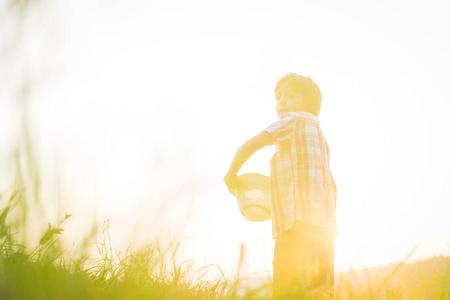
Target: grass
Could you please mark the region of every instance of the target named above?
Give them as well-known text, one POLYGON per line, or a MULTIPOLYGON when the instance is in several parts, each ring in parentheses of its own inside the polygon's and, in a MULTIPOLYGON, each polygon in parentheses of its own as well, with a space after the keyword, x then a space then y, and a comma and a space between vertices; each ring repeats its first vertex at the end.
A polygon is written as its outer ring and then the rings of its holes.
MULTIPOLYGON (((7 204, 0 212, 0 299, 160 299, 234 299, 238 297, 238 292, 239 280, 232 282, 223 276, 219 280, 209 281, 204 278, 209 268, 215 266, 209 266, 196 270, 190 270, 186 263, 175 264, 175 256, 179 243, 170 251, 162 250, 155 246, 151 246, 134 252, 127 250, 124 254, 112 248, 109 230, 109 221, 104 222, 97 248, 99 255, 99 259, 90 264, 86 256, 75 259, 68 257, 58 245, 59 236, 64 232, 63 225, 71 217, 67 213, 56 226, 49 223, 48 228, 36 247, 30 251, 23 245, 15 241, 16 230, 10 227, 6 222, 12 207, 19 197, 17 193, 13 193, 7 204)), ((239 296, 243 299, 254 299, 256 289, 246 295, 239 296)))
MULTIPOLYGON (((189 261, 177 265, 175 257, 180 242, 166 251, 154 246, 143 248, 135 252, 128 250, 124 253, 119 252, 111 246, 108 220, 104 222, 97 247, 100 258, 89 264, 87 255, 75 259, 67 256, 58 243, 60 236, 64 232, 63 226, 71 217, 66 213, 57 225, 49 224, 47 230, 33 251, 14 240, 18 229, 9 226, 7 220, 15 201, 17 201, 19 193, 15 192, 0 212, 0 299, 161 299, 271 299, 271 283, 251 288, 244 288, 245 277, 238 277, 234 280, 227 279, 223 274, 219 279, 211 281, 205 280, 205 275, 210 268, 219 266, 206 266, 197 270, 190 269, 189 261)), ((443 257, 432 260, 410 264, 404 264, 409 255, 400 264, 348 272, 338 275, 337 294, 335 299, 450 299, 450 257, 443 257)), ((303 299, 329 299, 312 290, 303 299)))

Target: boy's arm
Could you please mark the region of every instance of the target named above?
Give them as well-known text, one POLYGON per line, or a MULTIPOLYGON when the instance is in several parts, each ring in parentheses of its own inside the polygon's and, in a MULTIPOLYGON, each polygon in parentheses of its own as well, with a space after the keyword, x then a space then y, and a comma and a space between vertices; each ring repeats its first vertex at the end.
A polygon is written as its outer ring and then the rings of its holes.
POLYGON ((272 136, 268 132, 264 131, 248 140, 240 146, 235 155, 227 173, 223 180, 232 194, 236 186, 237 182, 237 174, 240 169, 245 162, 258 150, 266 146, 272 145, 276 143, 272 136))

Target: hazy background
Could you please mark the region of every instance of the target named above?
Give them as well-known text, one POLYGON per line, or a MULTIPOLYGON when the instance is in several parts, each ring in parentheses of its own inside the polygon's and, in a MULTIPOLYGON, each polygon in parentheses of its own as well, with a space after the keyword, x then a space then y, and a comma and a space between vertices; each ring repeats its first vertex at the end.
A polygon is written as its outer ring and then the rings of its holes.
MULTIPOLYGON (((336 242, 336 270, 400 261, 416 244, 422 242, 412 260, 450 253, 450 224, 448 220, 450 187, 449 153, 450 39, 446 2, 377 1, 365 4, 354 1, 258 1, 39 1, 27 15, 19 48, 2 52, 2 83, 0 87, 0 142, 1 192, 9 191, 14 184, 13 149, 18 142, 24 111, 18 99, 27 98, 26 113, 42 180, 41 196, 47 207, 39 216, 43 228, 35 228, 37 239, 50 221, 58 220, 64 211, 72 214, 65 227, 64 238, 69 246, 76 245, 94 226, 109 218, 112 243, 119 249, 149 244, 155 241, 182 240, 179 250, 179 262, 195 259, 194 268, 216 263, 228 274, 237 268, 241 242, 246 246, 246 272, 271 272, 273 245, 270 222, 250 223, 241 216, 236 202, 222 181, 236 150, 244 142, 278 120, 275 109, 274 86, 286 71, 312 76, 322 91, 323 105, 319 119, 331 150, 331 167, 338 186, 338 234, 336 242)), ((276 148, 271 146, 255 154, 239 173, 253 172, 270 175, 269 161, 276 148)), ((19 31, 4 17, 0 38, 6 46, 19 31)))

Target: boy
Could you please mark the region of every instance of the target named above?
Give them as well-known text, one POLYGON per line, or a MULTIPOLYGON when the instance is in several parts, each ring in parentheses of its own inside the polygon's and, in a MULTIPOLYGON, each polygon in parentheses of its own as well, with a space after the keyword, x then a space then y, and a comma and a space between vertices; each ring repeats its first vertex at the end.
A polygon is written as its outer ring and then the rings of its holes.
POLYGON ((245 142, 238 150, 224 179, 229 190, 233 191, 237 184, 237 174, 242 165, 258 150, 269 145, 276 144, 277 150, 271 160, 272 237, 276 240, 273 261, 273 290, 275 299, 295 299, 304 298, 313 291, 330 296, 334 296, 334 240, 337 229, 335 214, 336 200, 336 186, 329 167, 329 150, 327 142, 320 128, 318 117, 320 110, 322 97, 319 89, 310 77, 306 77, 293 73, 287 73, 275 86, 276 110, 280 120, 272 124, 259 134, 245 142))

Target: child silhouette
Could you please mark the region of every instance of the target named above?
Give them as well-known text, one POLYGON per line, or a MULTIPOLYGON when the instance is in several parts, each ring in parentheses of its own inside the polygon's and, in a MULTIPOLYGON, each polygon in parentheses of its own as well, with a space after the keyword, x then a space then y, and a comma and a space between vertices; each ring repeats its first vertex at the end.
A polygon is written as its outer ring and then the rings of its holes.
POLYGON ((247 141, 237 150, 229 169, 223 180, 231 192, 236 188, 239 169, 256 151, 266 146, 276 144, 277 149, 270 162, 271 182, 271 195, 272 237, 276 240, 273 259, 273 294, 275 299, 300 299, 311 293, 320 293, 330 296, 334 296, 334 244, 337 225, 335 214, 336 202, 336 185, 329 166, 330 157, 328 144, 320 127, 318 116, 320 112, 322 97, 320 90, 310 77, 306 77, 293 73, 288 73, 279 80, 275 88, 276 110, 280 120, 274 123, 257 135, 247 141))

